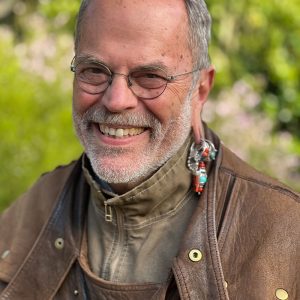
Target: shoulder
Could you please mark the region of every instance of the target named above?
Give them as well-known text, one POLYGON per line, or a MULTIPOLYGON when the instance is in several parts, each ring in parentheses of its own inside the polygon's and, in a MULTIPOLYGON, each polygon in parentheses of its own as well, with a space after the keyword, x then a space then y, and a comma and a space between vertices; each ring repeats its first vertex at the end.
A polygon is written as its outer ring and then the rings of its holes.
POLYGON ((293 284, 298 276, 299 265, 300 227, 300 198, 298 193, 278 181, 259 172, 240 159, 226 147, 222 146, 219 173, 219 181, 225 192, 220 198, 225 197, 224 211, 218 242, 224 269, 224 275, 229 284, 228 290, 230 295, 236 295, 242 291, 247 299, 257 294, 258 298, 263 295, 272 297, 277 289, 283 287, 288 291, 292 298, 296 297, 297 291, 293 284), (253 289, 245 289, 245 285, 250 287, 252 283, 253 289))
MULTIPOLYGON (((223 186, 227 186, 225 200, 225 211, 222 229, 220 235, 220 243, 223 244, 225 240, 243 235, 245 239, 245 245, 251 236, 253 244, 257 243, 260 244, 264 241, 270 240, 272 245, 277 247, 283 243, 281 239, 285 239, 286 243, 294 246, 299 245, 300 235, 300 198, 299 194, 277 180, 263 174, 256 170, 240 159, 226 147, 222 146, 222 160, 219 171, 223 186), (230 236, 229 232, 233 233, 230 236)), ((232 239, 231 243, 235 243, 232 239)))
POLYGON ((76 164, 76 160, 65 166, 60 166, 48 173, 43 174, 38 180, 25 194, 21 196, 9 207, 0 215, 0 280, 9 280, 14 265, 19 265, 22 260, 34 243, 40 232, 47 222, 58 200, 59 196, 67 182, 76 164), (1 256, 4 252, 7 257, 1 260, 1 256))
MULTIPOLYGON (((0 223, 8 219, 8 216, 15 214, 23 214, 26 212, 33 212, 40 209, 44 211, 48 212, 48 209, 52 206, 55 201, 56 196, 59 194, 67 180, 74 167, 76 162, 74 161, 66 165, 57 167, 53 170, 49 172, 45 173, 35 182, 31 188, 30 188, 14 202, 0 215, 0 223)), ((3 228, 2 225, 0 230, 3 228)))
POLYGON ((276 201, 277 198, 288 200, 299 206, 300 202, 300 194, 277 180, 260 172, 245 162, 237 156, 230 150, 224 146, 222 146, 222 161, 220 167, 220 172, 235 179, 243 190, 245 194, 249 193, 254 196, 257 192, 263 193, 266 196, 277 195, 277 197, 271 199, 267 198, 264 200, 276 201))
MULTIPOLYGON (((223 216, 220 234, 219 238, 221 247, 227 241, 231 246, 236 242, 235 238, 243 236, 245 246, 250 241, 254 244, 262 245, 263 242, 277 247, 282 244, 282 237, 288 245, 289 244, 295 248, 299 244, 300 238, 300 198, 299 194, 277 180, 263 174, 253 168, 239 158, 227 148, 222 145, 222 161, 219 170, 219 182, 221 182, 223 195, 219 198, 225 198, 223 209, 223 216)), ((285 251, 284 255, 288 254, 285 251)))

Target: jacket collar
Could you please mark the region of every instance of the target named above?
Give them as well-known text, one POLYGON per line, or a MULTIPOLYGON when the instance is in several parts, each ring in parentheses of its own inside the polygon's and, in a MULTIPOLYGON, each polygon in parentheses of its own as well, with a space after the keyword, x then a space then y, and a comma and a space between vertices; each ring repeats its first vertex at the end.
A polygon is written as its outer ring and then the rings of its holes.
POLYGON ((180 149, 177 154, 170 159, 150 178, 132 190, 122 195, 116 195, 112 198, 106 199, 100 188, 98 183, 94 179, 88 163, 85 159, 83 167, 85 176, 90 185, 92 195, 91 199, 99 210, 105 213, 105 206, 117 206, 122 208, 122 213, 124 216, 124 226, 135 226, 144 225, 152 220, 166 215, 171 211, 175 211, 184 198, 185 194, 189 191, 191 184, 191 174, 187 167, 187 157, 191 142, 191 136, 180 149))
POLYGON ((218 188, 218 196, 217 193, 217 185, 219 182, 219 169, 222 162, 222 148, 219 140, 217 136, 205 126, 206 138, 213 142, 218 150, 217 160, 209 166, 209 179, 204 191, 200 198, 199 204, 192 218, 183 240, 179 255, 174 259, 173 270, 174 275, 181 298, 193 300, 200 299, 218 299, 225 300, 229 298, 224 284, 224 280, 217 240, 217 225, 216 221, 221 217, 216 215, 216 207, 219 206, 225 196, 225 188, 226 184, 221 184, 218 188), (202 259, 196 262, 192 261, 189 256, 193 253, 194 250, 200 251, 202 255, 202 259))

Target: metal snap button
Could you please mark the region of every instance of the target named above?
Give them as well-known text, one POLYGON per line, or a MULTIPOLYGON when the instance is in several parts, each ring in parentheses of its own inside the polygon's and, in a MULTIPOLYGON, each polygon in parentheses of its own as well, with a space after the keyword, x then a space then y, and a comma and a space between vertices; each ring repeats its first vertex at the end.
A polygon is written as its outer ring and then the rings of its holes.
POLYGON ((63 238, 59 238, 55 240, 55 247, 56 249, 61 250, 64 248, 64 240, 63 238))
POLYGON ((10 254, 10 250, 7 250, 3 252, 1 256, 1 259, 3 259, 7 258, 10 254))
POLYGON ((280 288, 278 289, 277 289, 275 294, 277 298, 277 299, 282 300, 287 300, 289 295, 288 296, 288 292, 285 290, 280 288))
POLYGON ((74 295, 77 296, 79 295, 79 291, 78 290, 74 290, 74 295))
POLYGON ((202 258, 203 256, 200 250, 196 249, 192 249, 189 253, 189 259, 194 262, 199 262, 202 258))

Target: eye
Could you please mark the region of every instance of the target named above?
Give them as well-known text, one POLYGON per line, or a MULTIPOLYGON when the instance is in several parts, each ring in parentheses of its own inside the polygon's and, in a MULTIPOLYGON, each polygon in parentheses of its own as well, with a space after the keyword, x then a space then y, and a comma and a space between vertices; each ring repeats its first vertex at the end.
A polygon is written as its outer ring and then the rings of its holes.
POLYGON ((78 65, 78 73, 83 74, 95 74, 95 75, 99 74, 103 74, 110 75, 109 70, 104 67, 105 66, 93 65, 78 65))
POLYGON ((130 76, 131 80, 141 87, 148 89, 155 89, 160 88, 166 85, 167 81, 166 75, 163 71, 159 70, 150 71, 148 70, 143 70, 139 71, 131 72, 130 76))
POLYGON ((154 78, 152 79, 157 78, 164 78, 162 77, 158 74, 152 73, 145 73, 143 76, 147 78, 154 78))
POLYGON ((76 67, 78 78, 82 81, 91 84, 95 85, 99 85, 107 82, 109 79, 111 75, 109 69, 99 64, 93 64, 81 63, 76 67))
POLYGON ((86 68, 84 71, 88 73, 88 72, 96 74, 100 74, 104 73, 104 70, 98 67, 88 67, 90 68, 86 68))

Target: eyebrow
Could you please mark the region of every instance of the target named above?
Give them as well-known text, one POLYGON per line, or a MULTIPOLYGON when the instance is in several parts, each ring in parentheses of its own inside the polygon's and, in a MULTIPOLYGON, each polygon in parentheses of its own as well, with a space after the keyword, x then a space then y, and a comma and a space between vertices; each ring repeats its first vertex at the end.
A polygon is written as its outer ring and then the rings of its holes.
POLYGON ((158 69, 163 71, 167 73, 169 68, 161 61, 154 61, 148 64, 139 65, 133 69, 133 71, 136 70, 158 70, 158 69))
MULTIPOLYGON (((159 69, 165 71, 167 74, 169 70, 169 69, 165 63, 163 61, 159 60, 155 60, 147 64, 145 64, 139 65, 133 68, 130 72, 138 70, 154 70, 159 69)), ((112 68, 105 62, 99 59, 92 55, 88 54, 79 54, 81 55, 76 55, 76 57, 79 61, 83 61, 86 60, 95 63, 100 63, 106 66, 110 69, 112 68)))
POLYGON ((76 55, 76 57, 79 61, 83 61, 85 60, 96 63, 101 63, 105 65, 106 65, 105 63, 92 55, 86 54, 79 54, 81 55, 76 55))

